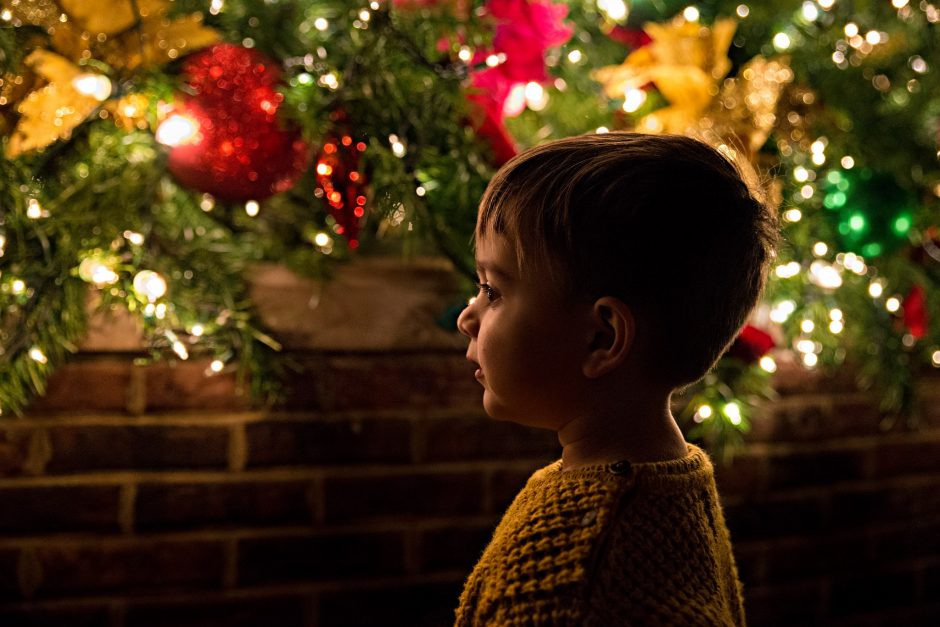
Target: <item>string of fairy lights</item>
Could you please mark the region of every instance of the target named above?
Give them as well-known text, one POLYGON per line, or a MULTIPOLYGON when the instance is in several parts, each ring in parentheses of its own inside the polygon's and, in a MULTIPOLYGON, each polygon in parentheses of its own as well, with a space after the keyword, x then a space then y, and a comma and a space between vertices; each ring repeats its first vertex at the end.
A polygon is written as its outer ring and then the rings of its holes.
MULTIPOLYGON (((595 41, 579 34, 546 50, 547 79, 524 79, 508 85, 499 112, 513 130, 514 120, 554 115, 553 104, 571 96, 576 79, 586 75, 602 86, 610 110, 577 132, 632 128, 653 132, 682 132, 691 127, 732 157, 754 160, 768 138, 774 139, 781 191, 780 206, 785 231, 799 232, 810 245, 785 253, 773 267, 767 301, 760 306, 755 317, 786 342, 755 360, 754 367, 764 374, 777 372, 779 360, 795 361, 809 370, 841 361, 844 351, 840 341, 861 323, 842 294, 861 288, 873 306, 892 316, 905 311, 905 286, 889 279, 879 261, 896 242, 909 240, 917 229, 913 201, 880 178, 869 178, 864 153, 853 149, 832 131, 820 133, 812 119, 820 97, 800 85, 786 58, 819 43, 819 34, 826 32, 824 64, 847 74, 855 73, 890 106, 904 109, 930 85, 933 59, 923 51, 908 56, 902 72, 879 71, 870 61, 905 44, 892 25, 843 11, 845 0, 806 0, 785 18, 768 23, 759 40, 759 54, 732 73, 727 46, 744 47, 745 26, 767 13, 767 7, 740 3, 721 17, 710 3, 680 5, 673 18, 651 25, 653 43, 640 59, 630 53, 622 65, 605 67, 595 41), (655 72, 657 65, 693 63, 678 53, 691 40, 705 49, 702 84, 684 81, 692 107, 670 99, 677 88, 655 72), (872 189, 891 192, 896 207, 885 232, 875 238, 870 216, 856 201, 872 189), (830 231, 815 233, 808 225, 829 221, 830 231), (724 135, 744 135, 742 146, 726 140, 724 135), (655 57, 665 46, 669 55, 655 57)), ((304 235, 307 244, 321 256, 358 247, 358 221, 369 218, 373 200, 367 173, 369 161, 386 154, 398 159, 409 178, 390 201, 396 209, 381 217, 380 229, 413 229, 414 205, 430 205, 445 186, 440 174, 415 166, 425 147, 405 130, 389 128, 367 137, 357 132, 356 120, 341 120, 319 141, 312 163, 304 167, 313 181, 312 196, 330 211, 321 224, 304 235)), ((68 95, 46 137, 13 136, 7 146, 9 157, 41 149, 65 138, 84 119, 109 120, 129 132, 148 133, 167 152, 188 145, 207 131, 181 102, 148 100, 149 94, 127 92, 126 85, 88 47, 52 80, 25 99, 68 95)), ((149 246, 151 233, 136 227, 121 229, 112 245, 83 251, 73 272, 91 287, 121 299, 157 327, 168 348, 181 360, 205 352, 200 349, 226 321, 226 314, 179 321, 174 302, 177 276, 127 260, 149 246)), ((315 92, 340 96, 354 78, 335 53, 338 39, 385 25, 390 3, 374 1, 346 8, 342 14, 312 5, 291 28, 313 45, 277 64, 284 73, 280 93, 294 93, 293 105, 301 114, 307 105, 302 94, 315 92)), ((746 425, 750 405, 720 378, 708 380, 693 407, 693 421, 703 425, 719 414, 735 427, 746 425)), ((514 61, 506 51, 456 37, 438 51, 467 72, 505 67, 514 61)), ((215 215, 236 206, 241 217, 259 223, 270 209, 266 197, 246 195, 226 199, 221 192, 191 189, 202 212, 215 215)), ((641 2, 595 0, 588 13, 605 34, 625 26, 641 2)), ((928 1, 890 0, 899 24, 921 19, 932 25, 940 21, 940 9, 928 1)), ((22 306, 34 295, 36 286, 11 268, 0 274, 0 293, 22 306)), ((57 202, 34 189, 16 210, 36 222, 56 218, 57 202)), ((170 37, 152 43, 163 61, 188 58, 196 43, 170 37)), ((235 42, 245 49, 253 49, 264 25, 251 15, 235 42)), ((224 16, 239 4, 234 0, 209 0, 200 10, 211 16, 224 16)), ((205 374, 224 372, 236 355, 226 348, 216 352, 205 374)), ((23 13, 5 5, 0 20, 15 27, 23 24, 23 13)), ((48 350, 36 344, 26 351, 35 364, 49 364, 48 350)), ((533 143, 553 136, 547 122, 519 143, 533 143)), ((281 101, 267 97, 257 105, 272 118, 281 101)), ((218 41, 218 34, 199 31, 199 47, 218 41)), ((930 364, 940 369, 940 345, 928 350, 930 364)), ((909 331, 900 338, 905 347, 913 347, 921 339, 909 331)), ((0 224, 0 258, 10 243, 0 224)), ((60 23, 68 26, 77 19, 62 12, 60 23)), ((0 90, 0 106, 7 104, 8 91, 0 90)), ((928 187, 939 198, 940 180, 928 187)), ((405 12, 408 2, 400 2, 393 10, 405 12)), ((418 1, 416 11, 433 10, 418 1)))

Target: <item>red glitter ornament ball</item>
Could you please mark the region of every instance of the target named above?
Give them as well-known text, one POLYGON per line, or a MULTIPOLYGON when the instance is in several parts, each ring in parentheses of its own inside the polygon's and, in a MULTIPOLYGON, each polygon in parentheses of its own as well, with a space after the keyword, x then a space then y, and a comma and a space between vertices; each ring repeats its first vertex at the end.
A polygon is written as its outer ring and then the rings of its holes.
POLYGON ((157 139, 173 147, 169 157, 169 169, 181 184, 228 201, 260 200, 290 188, 306 168, 309 152, 297 129, 282 128, 275 116, 284 96, 276 90, 280 80, 280 69, 274 62, 258 51, 223 42, 192 55, 184 63, 183 69, 191 94, 178 100, 174 113, 157 130, 157 139), (169 131, 160 134, 169 123, 169 131))
POLYGON ((366 210, 366 180, 359 167, 360 155, 367 147, 364 142, 354 140, 350 134, 343 134, 339 137, 329 136, 326 140, 316 162, 316 174, 317 186, 314 192, 317 197, 323 199, 330 213, 336 221, 335 233, 345 236, 351 249, 357 248, 359 244, 358 236, 366 210))

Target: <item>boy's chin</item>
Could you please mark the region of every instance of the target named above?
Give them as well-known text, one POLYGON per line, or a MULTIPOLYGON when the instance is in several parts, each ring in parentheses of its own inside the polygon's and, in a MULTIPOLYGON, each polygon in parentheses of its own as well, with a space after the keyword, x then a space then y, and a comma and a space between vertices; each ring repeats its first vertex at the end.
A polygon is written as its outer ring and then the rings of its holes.
POLYGON ((555 427, 547 423, 546 417, 540 412, 534 412, 522 411, 507 406, 492 397, 488 390, 484 395, 483 404, 484 410, 489 417, 498 421, 510 422, 529 427, 558 430, 555 427))

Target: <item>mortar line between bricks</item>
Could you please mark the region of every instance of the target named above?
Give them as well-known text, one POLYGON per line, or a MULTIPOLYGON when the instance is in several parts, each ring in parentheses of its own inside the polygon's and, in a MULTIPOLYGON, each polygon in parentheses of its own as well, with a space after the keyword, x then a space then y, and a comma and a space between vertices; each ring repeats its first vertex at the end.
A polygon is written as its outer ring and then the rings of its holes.
POLYGON ((120 485, 128 482, 173 484, 207 482, 227 483, 304 480, 312 480, 319 477, 366 478, 395 477, 422 474, 444 475, 468 472, 482 472, 495 467, 511 471, 532 471, 551 462, 542 457, 507 462, 496 459, 488 459, 452 462, 354 465, 257 467, 238 472, 222 469, 179 469, 152 471, 107 470, 79 474, 61 475, 6 477, 0 478, 0 488, 83 486, 120 485))
MULTIPOLYGON (((117 601, 127 604, 142 604, 203 603, 217 601, 259 599, 274 596, 303 596, 313 593, 347 591, 351 588, 366 590, 378 590, 409 585, 462 582, 466 579, 468 573, 462 570, 451 570, 428 574, 365 579, 312 581, 286 584, 274 584, 224 590, 202 590, 191 593, 161 594, 157 596, 134 594, 123 596, 91 596, 87 597, 51 599, 39 601, 0 603, 0 610, 30 611, 40 609, 48 610, 73 608, 77 605, 92 607, 106 606, 117 601)), ((455 595, 454 602, 455 608, 458 600, 455 595)))
MULTIPOLYGON (((776 535, 772 537, 733 541, 733 546, 735 550, 747 551, 771 547, 775 550, 789 546, 800 547, 810 544, 815 545, 828 540, 866 540, 883 533, 889 533, 906 530, 912 526, 912 522, 905 520, 884 523, 847 530, 828 530, 809 535, 805 533, 794 535, 776 535)), ((915 519, 916 526, 940 524, 940 513, 915 519)))
POLYGON ((320 411, 300 410, 270 410, 264 411, 252 410, 208 411, 204 412, 191 410, 165 411, 154 411, 139 415, 132 415, 125 412, 44 412, 14 420, 0 421, 0 430, 13 430, 63 426, 69 427, 78 426, 219 426, 273 422, 339 422, 355 420, 406 420, 433 421, 460 418, 478 419, 482 422, 493 420, 482 412, 461 408, 424 408, 415 410, 411 409, 320 411))
POLYGON ((743 495, 735 494, 722 497, 722 503, 723 507, 746 505, 750 503, 784 500, 800 497, 819 498, 831 495, 836 493, 873 491, 886 488, 921 487, 936 484, 940 479, 940 472, 932 473, 914 473, 907 475, 874 479, 857 479, 812 486, 803 486, 775 489, 771 491, 752 495, 743 495))
POLYGON ((864 435, 844 436, 816 441, 762 442, 747 443, 744 447, 736 456, 786 456, 795 454, 865 450, 879 448, 886 445, 940 441, 940 428, 927 430, 898 433, 889 433, 874 435, 864 435))
POLYGON ((412 530, 424 532, 456 527, 479 528, 495 528, 497 520, 493 515, 481 515, 471 516, 456 516, 418 519, 400 516, 359 522, 340 522, 321 525, 261 527, 230 529, 208 527, 204 529, 168 531, 145 531, 130 535, 107 535, 84 533, 64 533, 35 536, 0 537, 0 549, 74 545, 129 545, 153 542, 188 542, 201 540, 214 543, 258 539, 330 536, 340 534, 369 534, 389 532, 406 532, 412 530))

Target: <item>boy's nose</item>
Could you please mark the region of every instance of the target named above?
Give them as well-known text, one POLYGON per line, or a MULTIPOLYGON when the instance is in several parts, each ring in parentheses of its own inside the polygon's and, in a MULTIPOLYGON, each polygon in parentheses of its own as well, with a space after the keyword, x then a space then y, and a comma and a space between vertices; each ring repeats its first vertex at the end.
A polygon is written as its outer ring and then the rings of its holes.
POLYGON ((477 327, 476 317, 473 311, 473 305, 472 303, 465 307, 460 314, 457 321, 457 328, 461 333, 469 338, 476 337, 477 327))

